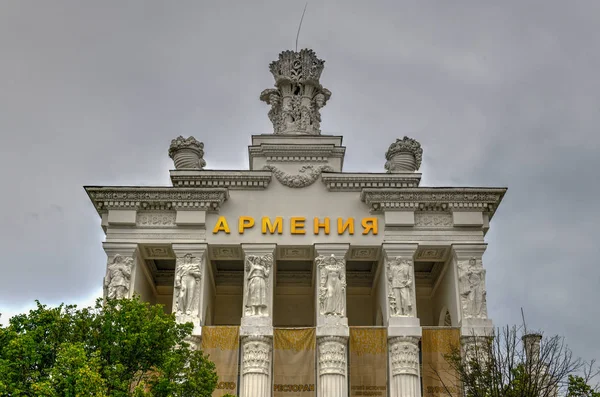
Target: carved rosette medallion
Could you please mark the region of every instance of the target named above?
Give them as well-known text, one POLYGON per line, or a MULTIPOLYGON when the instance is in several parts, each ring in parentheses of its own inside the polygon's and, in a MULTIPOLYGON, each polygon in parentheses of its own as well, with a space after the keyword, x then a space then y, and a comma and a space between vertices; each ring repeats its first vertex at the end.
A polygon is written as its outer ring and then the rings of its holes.
POLYGON ((112 257, 114 258, 108 260, 107 271, 104 281, 104 287, 106 292, 106 296, 110 299, 123 299, 129 297, 130 288, 134 259, 133 257, 127 257, 117 254, 112 257))
POLYGON ((269 277, 274 259, 272 253, 260 256, 256 255, 247 255, 245 259, 245 280, 246 284, 245 293, 245 316, 265 317, 269 315, 270 289, 269 277))
POLYGON ((386 257, 386 268, 388 284, 388 298, 390 311, 390 315, 394 317, 414 317, 414 277, 413 260, 398 256, 390 259, 386 257))
POLYGON ((268 375, 270 374, 271 344, 271 339, 266 336, 261 336, 256 335, 252 336, 247 336, 243 338, 243 375, 254 373, 268 375))
POLYGON ((314 259, 319 272, 319 311, 321 315, 328 316, 345 316, 346 296, 346 272, 345 259, 342 257, 337 257, 333 254, 330 256, 321 255, 314 259))
POLYGON ((486 299, 485 276, 486 272, 480 259, 473 257, 468 260, 464 260, 458 261, 458 270, 460 290, 460 297, 463 314, 463 318, 467 318, 487 319, 487 306, 486 299))
POLYGON ((176 264, 174 290, 175 299, 174 300, 174 311, 179 322, 193 322, 197 321, 199 313, 199 308, 202 273, 202 269, 201 265, 202 261, 202 257, 196 257, 188 253, 181 257, 177 257, 176 264))
POLYGON ((334 171, 332 167, 325 165, 316 166, 310 165, 306 165, 301 167, 298 174, 290 174, 283 171, 272 165, 266 165, 262 168, 265 170, 270 170, 279 182, 285 186, 293 188, 303 188, 312 185, 324 171, 330 172, 334 171))
POLYGON ((319 135, 321 118, 320 109, 324 106, 331 96, 331 92, 320 85, 319 80, 324 67, 324 61, 319 59, 313 51, 308 49, 304 49, 298 52, 292 51, 285 51, 279 54, 279 59, 270 64, 270 70, 275 79, 275 89, 265 89, 260 95, 260 100, 271 106, 268 115, 273 125, 275 134, 288 134, 319 135))
POLYGON ((334 374, 337 375, 345 375, 346 367, 346 340, 344 337, 334 336, 327 336, 318 338, 319 346, 319 371, 320 375, 334 374))
POLYGON ((418 350, 418 346, 419 338, 415 337, 393 337, 389 339, 392 375, 401 375, 405 374, 418 376, 419 361, 418 350))

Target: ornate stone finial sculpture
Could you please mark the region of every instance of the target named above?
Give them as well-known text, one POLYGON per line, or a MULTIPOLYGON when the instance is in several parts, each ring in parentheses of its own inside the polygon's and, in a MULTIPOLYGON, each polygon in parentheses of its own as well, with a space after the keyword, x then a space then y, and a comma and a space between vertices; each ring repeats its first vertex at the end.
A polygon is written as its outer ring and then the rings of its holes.
POLYGON ((485 270, 480 261, 473 257, 466 261, 460 261, 458 264, 459 276, 459 280, 461 288, 461 293, 460 295, 464 318, 474 318, 487 319, 486 293, 485 286, 485 270))
POLYGON ((133 264, 133 257, 124 257, 118 254, 116 254, 113 258, 112 262, 107 266, 107 272, 104 281, 104 286, 107 292, 107 297, 110 299, 121 299, 128 298, 133 264))
POLYGON ((270 272, 273 262, 273 254, 269 254, 261 256, 251 255, 246 256, 245 266, 247 282, 246 294, 246 316, 264 317, 269 315, 268 310, 268 281, 270 272))
POLYGON ((386 161, 385 168, 388 173, 414 172, 419 170, 421 164, 423 151, 419 142, 406 136, 402 139, 397 139, 396 142, 391 144, 386 153, 386 161))
POLYGON ((411 316, 413 312, 413 299, 412 295, 413 281, 412 277, 413 271, 411 261, 401 257, 395 257, 387 261, 387 271, 389 291, 389 300, 391 316, 411 316))
POLYGON ((184 169, 194 169, 199 170, 203 169, 206 164, 205 160, 203 159, 204 151, 203 152, 204 144, 198 141, 192 136, 186 139, 180 136, 170 142, 171 144, 169 150, 169 157, 174 160, 175 166, 177 170, 184 169))
POLYGON ((320 256, 315 259, 316 264, 319 269, 320 278, 319 291, 320 314, 327 316, 345 316, 345 291, 346 287, 345 266, 345 261, 343 257, 336 257, 332 254, 331 256, 320 256))
POLYGON ((319 59, 313 51, 308 49, 304 49, 298 52, 288 51, 281 52, 278 60, 271 63, 269 67, 275 79, 275 89, 266 89, 260 95, 260 99, 271 106, 268 116, 273 124, 275 134, 320 135, 320 110, 330 98, 331 92, 320 85, 319 81, 324 65, 324 61, 319 59))
POLYGON ((198 317, 199 301, 199 293, 200 283, 202 276, 202 271, 200 267, 200 258, 194 257, 190 254, 187 254, 182 257, 178 257, 175 275, 175 281, 174 285, 176 297, 175 304, 175 312, 178 319, 184 322, 192 322, 198 317))

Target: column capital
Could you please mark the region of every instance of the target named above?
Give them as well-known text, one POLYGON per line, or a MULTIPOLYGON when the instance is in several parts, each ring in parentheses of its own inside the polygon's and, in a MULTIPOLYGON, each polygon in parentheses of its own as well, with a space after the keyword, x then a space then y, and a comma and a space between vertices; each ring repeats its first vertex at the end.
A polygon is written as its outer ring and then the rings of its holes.
POLYGON ((342 243, 338 244, 316 244, 314 245, 316 256, 329 256, 333 255, 337 257, 345 257, 350 247, 350 244, 342 243))
POLYGON ((251 243, 247 243, 241 245, 244 255, 255 255, 260 256, 268 254, 274 254, 277 244, 267 244, 251 243))
POLYGON ((481 259, 487 247, 487 243, 473 244, 453 243, 452 247, 454 254, 458 260, 470 259, 471 257, 475 257, 481 259))
POLYGON ((190 254, 194 255, 201 256, 205 253, 209 246, 205 243, 185 243, 183 244, 173 243, 172 246, 173 251, 177 258, 186 254, 190 254))
POLYGON ((385 255, 389 257, 396 257, 400 256, 410 258, 408 259, 413 259, 414 255, 418 248, 418 243, 383 243, 382 248, 385 255))

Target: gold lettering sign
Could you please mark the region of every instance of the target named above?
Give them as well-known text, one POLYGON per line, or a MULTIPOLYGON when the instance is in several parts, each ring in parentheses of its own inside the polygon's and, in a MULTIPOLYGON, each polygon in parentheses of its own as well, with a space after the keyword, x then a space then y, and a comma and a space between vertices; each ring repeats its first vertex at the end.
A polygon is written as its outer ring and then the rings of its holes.
MULTIPOLYGON (((304 217, 291 217, 285 221, 283 217, 278 216, 273 218, 267 217, 262 217, 258 223, 254 218, 250 216, 240 216, 237 221, 238 227, 238 232, 241 236, 247 231, 259 224, 262 235, 273 234, 283 234, 284 228, 292 235, 304 235, 311 229, 314 235, 328 235, 337 231, 338 235, 355 235, 355 219, 350 217, 333 219, 326 217, 324 218, 314 217, 312 221, 312 228, 307 223, 311 221, 304 217), (334 226, 331 227, 332 222, 334 226), (335 226, 337 222, 337 229, 335 226)), ((360 220, 362 231, 358 231, 363 235, 378 235, 378 219, 375 217, 367 217, 360 220)), ((228 220, 224 216, 220 216, 217 221, 211 233, 216 234, 221 233, 230 234, 231 231, 228 220)))

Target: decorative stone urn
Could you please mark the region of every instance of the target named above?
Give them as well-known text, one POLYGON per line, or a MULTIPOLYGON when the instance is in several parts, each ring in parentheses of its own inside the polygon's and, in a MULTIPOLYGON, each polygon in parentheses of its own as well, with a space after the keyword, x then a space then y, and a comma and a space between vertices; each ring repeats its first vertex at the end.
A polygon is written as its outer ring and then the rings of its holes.
POLYGON ((386 161, 385 168, 388 173, 417 172, 420 167, 422 159, 423 150, 419 142, 406 136, 402 139, 398 139, 393 143, 391 144, 386 153, 386 161))
POLYGON ((198 141, 192 136, 186 139, 180 136, 170 142, 171 144, 169 150, 169 156, 174 162, 176 170, 185 169, 194 169, 199 170, 203 169, 206 164, 205 160, 203 159, 204 151, 203 152, 204 144, 198 141))

